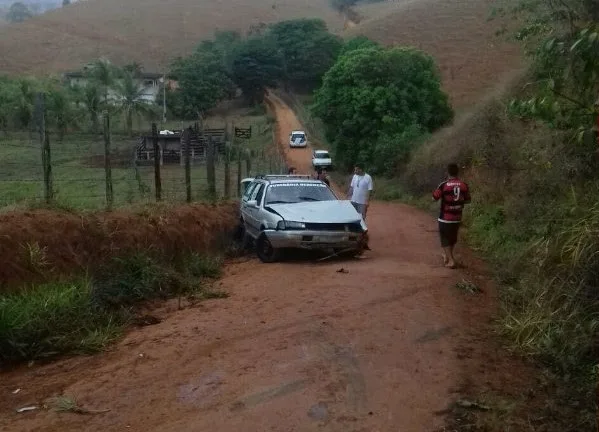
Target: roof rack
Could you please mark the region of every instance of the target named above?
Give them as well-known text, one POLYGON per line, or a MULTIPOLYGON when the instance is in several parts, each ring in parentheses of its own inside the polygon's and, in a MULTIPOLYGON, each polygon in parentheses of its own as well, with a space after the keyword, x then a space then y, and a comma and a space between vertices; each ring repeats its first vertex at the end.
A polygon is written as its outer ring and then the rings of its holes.
POLYGON ((260 174, 255 176, 256 179, 272 179, 281 178, 302 179, 313 179, 312 176, 308 175, 292 174, 272 174, 266 175, 260 174))

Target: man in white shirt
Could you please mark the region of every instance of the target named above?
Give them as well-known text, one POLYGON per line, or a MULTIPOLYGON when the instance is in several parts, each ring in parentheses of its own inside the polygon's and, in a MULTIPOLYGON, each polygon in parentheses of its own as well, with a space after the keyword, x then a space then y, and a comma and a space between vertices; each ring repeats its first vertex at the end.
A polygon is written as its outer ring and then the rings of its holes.
POLYGON ((373 189, 373 184, 371 176, 363 171, 362 166, 356 165, 348 193, 348 198, 352 203, 356 209, 362 216, 365 221, 369 203, 370 194, 373 189))

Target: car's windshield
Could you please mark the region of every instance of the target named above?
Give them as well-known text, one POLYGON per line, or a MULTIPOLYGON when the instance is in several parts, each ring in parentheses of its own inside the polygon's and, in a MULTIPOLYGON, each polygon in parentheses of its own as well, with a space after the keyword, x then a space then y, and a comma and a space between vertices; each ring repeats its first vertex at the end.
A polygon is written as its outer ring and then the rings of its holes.
POLYGON ((315 152, 315 157, 317 158, 324 159, 328 159, 329 157, 329 156, 328 152, 324 151, 318 151, 320 152, 315 152))
POLYGON ((297 140, 299 137, 300 141, 305 141, 305 135, 303 134, 295 133, 297 134, 292 134, 291 139, 293 141, 297 140))
POLYGON ((274 204, 284 204, 314 201, 329 201, 337 199, 330 189, 325 184, 313 182, 311 183, 305 182, 291 182, 287 183, 283 183, 271 184, 268 188, 266 195, 265 205, 274 204))

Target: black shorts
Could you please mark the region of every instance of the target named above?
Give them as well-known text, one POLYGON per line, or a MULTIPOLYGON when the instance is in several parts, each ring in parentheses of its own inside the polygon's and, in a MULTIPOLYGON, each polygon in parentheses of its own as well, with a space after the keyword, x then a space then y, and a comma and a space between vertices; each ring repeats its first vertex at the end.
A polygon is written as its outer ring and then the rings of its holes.
POLYGON ((460 223, 449 223, 439 222, 439 231, 441 244, 442 248, 454 246, 457 242, 458 236, 458 232, 460 227, 460 223))

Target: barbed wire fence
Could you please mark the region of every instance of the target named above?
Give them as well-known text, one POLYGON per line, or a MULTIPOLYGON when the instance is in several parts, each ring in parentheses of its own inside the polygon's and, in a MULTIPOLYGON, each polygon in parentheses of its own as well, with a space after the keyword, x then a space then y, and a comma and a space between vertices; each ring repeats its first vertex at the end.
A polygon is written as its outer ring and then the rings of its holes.
POLYGON ((104 112, 102 116, 103 131, 97 134, 79 133, 60 134, 46 130, 44 94, 39 94, 36 103, 33 130, 0 139, 0 207, 44 204, 71 208, 96 210, 117 208, 133 204, 156 202, 180 203, 191 202, 210 202, 239 197, 239 182, 246 177, 264 173, 283 173, 286 169, 283 157, 271 137, 272 125, 246 125, 242 128, 228 122, 224 128, 214 129, 204 128, 201 123, 171 134, 162 134, 155 123, 139 138, 112 133, 110 116, 104 112))

